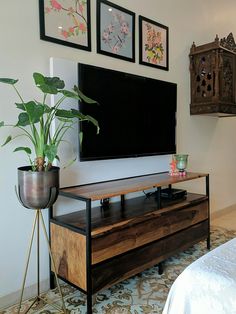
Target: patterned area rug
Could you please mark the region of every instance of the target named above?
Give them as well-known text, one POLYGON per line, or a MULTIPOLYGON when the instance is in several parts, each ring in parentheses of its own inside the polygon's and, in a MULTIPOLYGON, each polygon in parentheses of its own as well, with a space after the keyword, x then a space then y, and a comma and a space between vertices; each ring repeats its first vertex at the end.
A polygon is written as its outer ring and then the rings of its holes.
MULTIPOLYGON (((161 275, 158 274, 158 266, 155 266, 142 273, 98 293, 94 298, 94 304, 93 313, 102 314, 161 314, 163 309, 168 292, 173 282, 182 271, 192 262, 207 252, 206 241, 202 241, 185 251, 166 260, 164 264, 164 273, 161 275)), ((86 314, 86 300, 85 296, 74 288, 68 285, 62 285, 62 289, 66 306, 68 313, 75 314, 86 314)), ((211 247, 212 249, 229 240, 236 236, 236 232, 218 228, 211 231, 211 247)), ((48 314, 55 313, 59 313, 52 306, 46 305, 42 302, 34 306, 28 313, 48 314)), ((55 304, 60 304, 59 295, 57 289, 47 293, 45 296, 55 304)), ((0 312, 0 314, 8 314, 17 313, 19 307, 13 306, 0 312)), ((21 313, 25 312, 31 302, 29 300, 23 303, 21 313)))

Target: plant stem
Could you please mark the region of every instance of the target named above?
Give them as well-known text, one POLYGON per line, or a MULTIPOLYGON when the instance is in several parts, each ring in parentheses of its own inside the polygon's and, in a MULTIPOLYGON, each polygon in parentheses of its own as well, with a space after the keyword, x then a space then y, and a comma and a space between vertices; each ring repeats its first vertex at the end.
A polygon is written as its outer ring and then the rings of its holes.
POLYGON ((19 92, 15 86, 16 85, 12 85, 16 92, 23 104, 25 103, 22 97, 19 92))

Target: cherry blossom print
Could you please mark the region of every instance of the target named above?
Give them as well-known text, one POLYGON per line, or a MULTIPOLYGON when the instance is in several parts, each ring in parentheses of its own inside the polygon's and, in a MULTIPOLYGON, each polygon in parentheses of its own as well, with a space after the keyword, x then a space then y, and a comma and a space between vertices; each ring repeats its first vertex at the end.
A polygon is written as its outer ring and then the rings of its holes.
POLYGON ((102 39, 103 43, 107 45, 107 47, 112 53, 117 54, 123 49, 125 49, 126 45, 125 45, 130 36, 130 30, 129 23, 126 19, 126 16, 122 13, 116 10, 112 10, 110 14, 109 21, 105 26, 105 27, 102 31, 102 39))
POLYGON ((84 36, 87 32, 88 28, 87 21, 87 9, 86 11, 87 5, 87 0, 73 0, 69 1, 57 0, 48 0, 48 4, 46 7, 45 12, 49 17, 53 14, 57 14, 61 24, 58 28, 58 35, 62 37, 64 40, 68 40, 69 38, 76 37, 84 36), (64 25, 62 24, 64 20, 64 25), (67 4, 70 3, 70 5, 67 4))
POLYGON ((61 10, 62 8, 61 4, 57 1, 56 0, 52 0, 50 1, 51 3, 52 8, 57 10, 61 10))
POLYGON ((145 57, 147 61, 153 64, 160 64, 163 59, 164 55, 164 50, 162 42, 162 37, 161 32, 158 32, 150 23, 146 23, 145 25, 146 29, 146 34, 145 51, 146 55, 145 57))
POLYGON ((121 33, 125 34, 126 35, 130 34, 129 33, 129 28, 128 23, 124 21, 124 22, 121 23, 121 28, 120 29, 121 33))

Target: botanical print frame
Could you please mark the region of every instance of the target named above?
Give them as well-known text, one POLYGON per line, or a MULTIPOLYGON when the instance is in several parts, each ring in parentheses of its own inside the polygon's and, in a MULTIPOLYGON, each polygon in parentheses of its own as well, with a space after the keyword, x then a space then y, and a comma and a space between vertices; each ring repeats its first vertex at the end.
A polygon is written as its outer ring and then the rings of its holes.
POLYGON ((91 35, 90 12, 90 0, 39 0, 40 28, 40 37, 41 39, 59 44, 89 51, 91 51, 91 35))
POLYGON ((128 10, 105 0, 97 0, 97 51, 98 53, 121 59, 128 61, 135 62, 135 13, 128 10))
POLYGON ((139 63, 145 65, 155 67, 164 70, 169 70, 169 30, 167 26, 161 24, 149 19, 139 15, 139 63))

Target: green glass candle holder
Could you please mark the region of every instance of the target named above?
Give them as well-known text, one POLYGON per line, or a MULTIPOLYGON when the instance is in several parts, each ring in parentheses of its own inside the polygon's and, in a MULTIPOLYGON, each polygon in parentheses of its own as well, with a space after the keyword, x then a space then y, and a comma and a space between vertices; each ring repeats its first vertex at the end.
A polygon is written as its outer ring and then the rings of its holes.
POLYGON ((176 166, 180 174, 183 175, 187 172, 186 171, 188 160, 188 154, 176 154, 175 156, 174 154, 175 161, 176 159, 176 166))

